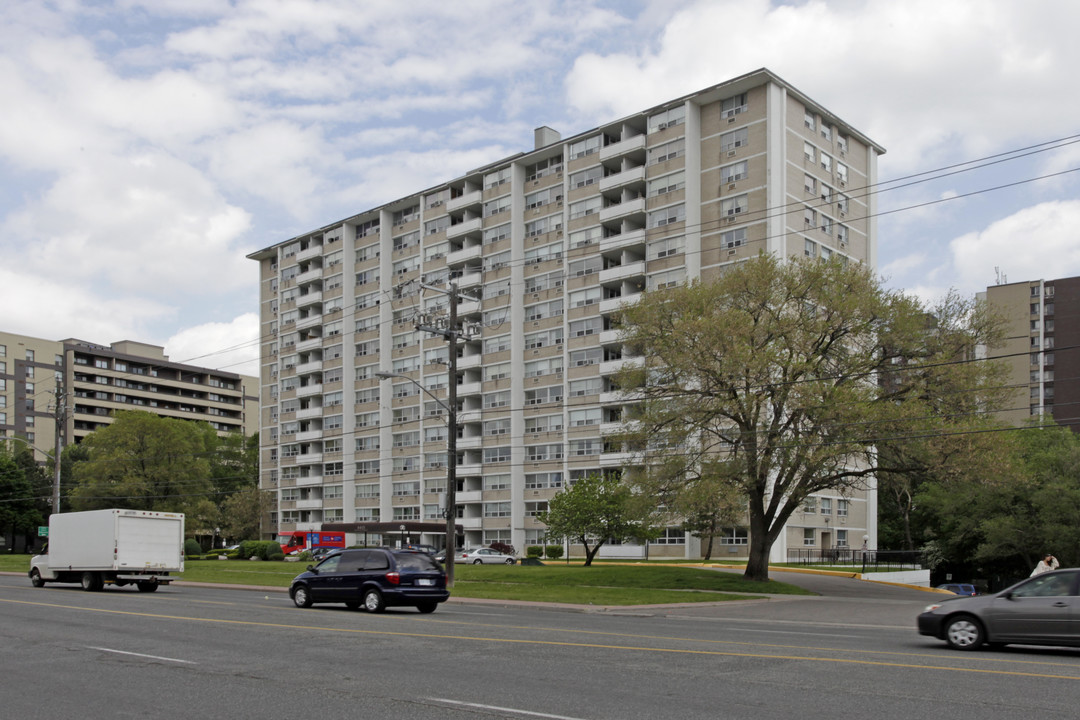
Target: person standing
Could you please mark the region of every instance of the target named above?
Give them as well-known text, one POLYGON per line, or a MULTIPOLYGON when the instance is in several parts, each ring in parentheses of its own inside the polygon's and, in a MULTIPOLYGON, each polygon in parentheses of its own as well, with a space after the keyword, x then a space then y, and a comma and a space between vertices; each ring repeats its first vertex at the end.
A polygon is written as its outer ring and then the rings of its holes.
POLYGON ((1032 577, 1057 569, 1059 566, 1059 562, 1052 554, 1047 554, 1039 562, 1030 575, 1032 577))

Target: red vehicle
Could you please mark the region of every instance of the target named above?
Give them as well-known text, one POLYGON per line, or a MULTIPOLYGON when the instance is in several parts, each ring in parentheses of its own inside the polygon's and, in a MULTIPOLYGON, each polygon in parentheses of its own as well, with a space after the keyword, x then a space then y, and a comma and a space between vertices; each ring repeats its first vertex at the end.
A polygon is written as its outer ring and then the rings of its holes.
POLYGON ((279 533, 277 540, 281 547, 284 554, 289 555, 297 554, 317 548, 346 548, 345 532, 299 531, 279 533))

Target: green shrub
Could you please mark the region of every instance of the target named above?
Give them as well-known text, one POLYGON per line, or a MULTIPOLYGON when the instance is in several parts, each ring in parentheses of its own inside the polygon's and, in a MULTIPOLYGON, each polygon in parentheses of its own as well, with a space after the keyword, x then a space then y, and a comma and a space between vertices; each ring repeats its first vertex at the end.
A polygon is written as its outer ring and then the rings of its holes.
POLYGON ((541 546, 532 545, 526 548, 526 558, 538 558, 542 557, 544 550, 541 546))
POLYGON ((187 559, 196 559, 201 557, 203 551, 201 546, 195 539, 187 539, 184 543, 184 553, 187 559))
POLYGON ((549 559, 556 560, 562 557, 564 552, 563 546, 559 545, 548 545, 544 547, 545 556, 549 559))
POLYGON ((269 561, 283 561, 285 557, 284 553, 281 550, 279 545, 277 547, 267 552, 265 559, 269 561))

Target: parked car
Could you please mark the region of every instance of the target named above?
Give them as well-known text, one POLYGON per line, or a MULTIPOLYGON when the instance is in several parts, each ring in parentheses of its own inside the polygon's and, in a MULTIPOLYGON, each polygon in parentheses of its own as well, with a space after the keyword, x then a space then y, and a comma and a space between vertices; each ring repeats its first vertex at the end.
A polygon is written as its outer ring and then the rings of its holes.
POLYGON ((317 565, 311 566, 292 581, 289 593, 296 607, 307 608, 314 603, 342 603, 351 609, 363 608, 370 612, 380 612, 391 606, 413 606, 423 613, 430 613, 449 597, 445 571, 429 554, 410 550, 396 550, 385 548, 347 549, 332 553, 317 565))
POLYGON ((1080 569, 1067 569, 1045 573, 1029 578, 998 593, 971 597, 951 597, 930 605, 917 618, 918 633, 944 640, 954 649, 974 650, 986 643, 995 648, 1008 644, 1080 646, 1080 569))
POLYGON ((454 562, 458 564, 504 564, 511 565, 515 564, 516 560, 513 556, 502 554, 491 548, 479 548, 468 550, 462 550, 455 553, 454 562))
POLYGON ((436 548, 432 545, 420 544, 410 544, 406 546, 406 549, 413 550, 421 552, 425 552, 429 554, 434 556, 438 552, 436 548))
POLYGON ((341 550, 341 548, 333 547, 315 547, 310 551, 313 561, 321 561, 333 553, 341 550))
POLYGON ((958 595, 969 596, 976 596, 978 593, 974 585, 965 583, 948 583, 936 586, 936 589, 946 590, 958 595))

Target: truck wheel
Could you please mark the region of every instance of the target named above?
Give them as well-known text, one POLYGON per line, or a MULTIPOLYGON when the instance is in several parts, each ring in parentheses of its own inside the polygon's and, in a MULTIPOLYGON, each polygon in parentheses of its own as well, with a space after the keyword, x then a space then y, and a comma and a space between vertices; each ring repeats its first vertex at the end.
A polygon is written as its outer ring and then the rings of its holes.
POLYGON ((386 606, 380 591, 373 589, 366 591, 363 597, 363 604, 366 611, 373 613, 380 613, 384 611, 386 606))
POLYGON ((103 586, 103 580, 99 574, 92 572, 83 572, 81 578, 81 584, 84 591, 95 592, 101 590, 103 586))
POLYGON ((45 581, 41 577, 39 572, 36 568, 31 571, 30 578, 33 586, 37 588, 44 587, 45 581))
POLYGON ((159 586, 157 582, 150 581, 148 582, 137 582, 136 584, 139 591, 144 593, 155 592, 159 586))
POLYGON ((307 587, 299 584, 293 591, 293 600, 295 605, 300 608, 309 608, 312 604, 312 600, 307 587))

